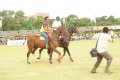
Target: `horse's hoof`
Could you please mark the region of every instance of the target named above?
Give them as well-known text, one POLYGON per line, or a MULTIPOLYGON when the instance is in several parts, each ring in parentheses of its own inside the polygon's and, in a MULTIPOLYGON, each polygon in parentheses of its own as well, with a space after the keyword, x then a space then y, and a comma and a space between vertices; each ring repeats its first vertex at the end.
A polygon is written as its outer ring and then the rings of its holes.
POLYGON ((71 60, 72 63, 74 60, 71 60))
POLYGON ((52 61, 49 61, 50 64, 53 64, 52 61))
POLYGON ((72 56, 71 58, 70 56, 70 61, 73 62, 72 56))
POLYGON ((62 58, 64 57, 62 56, 58 56, 57 62, 58 61, 60 63, 62 58))
POLYGON ((69 60, 72 62, 75 60, 71 59, 69 60))
POLYGON ((59 59, 56 60, 60 63, 62 61, 59 59))
POLYGON ((26 63, 30 64, 32 63, 28 62, 26 63))

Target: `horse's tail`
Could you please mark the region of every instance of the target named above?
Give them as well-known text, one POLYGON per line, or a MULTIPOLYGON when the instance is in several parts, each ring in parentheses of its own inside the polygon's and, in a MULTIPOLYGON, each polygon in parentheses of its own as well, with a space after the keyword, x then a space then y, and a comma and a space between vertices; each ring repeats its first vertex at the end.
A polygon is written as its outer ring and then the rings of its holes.
POLYGON ((23 44, 24 46, 27 39, 26 37, 25 40, 23 44))

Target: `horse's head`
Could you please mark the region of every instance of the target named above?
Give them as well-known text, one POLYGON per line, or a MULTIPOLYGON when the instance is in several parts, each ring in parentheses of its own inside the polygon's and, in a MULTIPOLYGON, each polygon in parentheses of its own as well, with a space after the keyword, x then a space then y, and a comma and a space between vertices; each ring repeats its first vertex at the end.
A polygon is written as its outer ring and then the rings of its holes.
POLYGON ((80 33, 78 29, 76 28, 78 27, 71 27, 69 28, 68 29, 69 33, 72 35, 74 33, 78 34, 79 36, 80 33))
POLYGON ((66 28, 67 27, 61 26, 57 28, 56 31, 59 35, 60 37, 62 33, 63 36, 64 35, 68 35, 68 32, 66 28))
POLYGON ((64 43, 68 45, 69 44, 70 36, 69 32, 68 32, 66 27, 62 26, 59 27, 59 29, 58 27, 56 31, 61 35, 58 36, 61 36, 63 41, 64 42, 66 42, 64 43))

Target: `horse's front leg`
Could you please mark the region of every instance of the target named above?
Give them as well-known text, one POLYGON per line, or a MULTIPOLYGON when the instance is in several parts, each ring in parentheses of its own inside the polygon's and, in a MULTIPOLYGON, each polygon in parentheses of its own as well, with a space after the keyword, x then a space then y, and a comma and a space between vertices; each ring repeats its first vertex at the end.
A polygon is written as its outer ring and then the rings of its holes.
POLYGON ((53 64, 52 63, 52 54, 53 50, 52 52, 49 48, 48 51, 47 50, 49 57, 49 63, 53 64))
POLYGON ((63 52, 64 52, 61 58, 62 59, 65 55, 66 54, 66 50, 63 46, 63 52))
POLYGON ((64 48, 67 52, 71 61, 73 62, 73 60, 69 51, 68 46, 64 47, 64 48))
POLYGON ((40 49, 39 50, 39 57, 37 59, 39 60, 41 57, 41 53, 43 50, 43 48, 42 48, 40 49))
POLYGON ((55 52, 59 54, 58 57, 57 61, 60 62, 60 61, 62 57, 61 58, 61 54, 57 49, 53 52, 55 52))
POLYGON ((53 50, 52 52, 49 48, 48 50, 49 58, 49 63, 53 64, 52 63, 52 56, 53 50))
POLYGON ((30 52, 31 51, 28 51, 27 56, 27 63, 30 64, 29 60, 30 52))

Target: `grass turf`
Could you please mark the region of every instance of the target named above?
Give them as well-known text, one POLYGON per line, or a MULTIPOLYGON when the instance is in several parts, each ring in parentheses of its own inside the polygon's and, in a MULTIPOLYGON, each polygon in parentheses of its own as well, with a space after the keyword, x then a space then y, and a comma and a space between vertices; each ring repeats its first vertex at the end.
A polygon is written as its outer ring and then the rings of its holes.
MULTIPOLYGON (((45 49, 42 53, 41 59, 39 61, 35 59, 38 55, 38 50, 36 51, 35 56, 35 58, 31 53, 30 58, 30 60, 31 64, 27 64, 26 59, 27 47, 26 45, 22 46, 0 46, 0 80, 105 80, 120 80, 120 53, 120 48, 119 43, 120 45, 120 39, 114 39, 114 43, 109 43, 109 46, 108 51, 110 52, 113 57, 113 61, 110 68, 113 72, 112 74, 108 74, 104 73, 104 69, 106 65, 106 61, 104 58, 103 60, 97 71, 99 73, 93 74, 91 74, 90 71, 92 68, 96 60, 96 58, 91 58, 89 52, 95 45, 95 40, 85 40, 75 41, 71 41, 69 47, 71 54, 74 60, 74 62, 70 62, 69 58, 67 54, 66 55, 62 60, 60 64, 57 61, 57 55, 59 54, 53 53, 53 64, 49 64, 48 59, 47 51, 45 49)), ((63 49, 61 48, 56 48, 62 53, 63 53, 63 49)))

